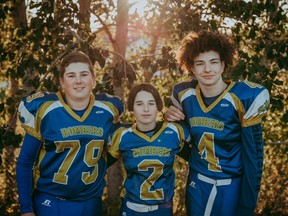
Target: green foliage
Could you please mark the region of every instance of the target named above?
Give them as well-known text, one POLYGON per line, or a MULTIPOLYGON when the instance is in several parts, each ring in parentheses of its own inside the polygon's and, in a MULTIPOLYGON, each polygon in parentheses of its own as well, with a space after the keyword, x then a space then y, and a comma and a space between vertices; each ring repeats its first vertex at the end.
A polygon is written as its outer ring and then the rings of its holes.
POLYGON ((287 201, 288 189, 288 181, 287 177, 288 167, 287 168, 288 161, 288 157, 287 153, 288 149, 288 144, 284 145, 269 145, 265 146, 264 151, 264 170, 262 178, 262 182, 258 200, 258 206, 256 210, 257 215, 288 215, 288 205, 287 201))
POLYGON ((268 113, 265 121, 263 125, 264 139, 267 144, 264 148, 264 165, 261 190, 260 190, 258 206, 256 212, 260 215, 288 215, 288 204, 287 200, 288 192, 288 181, 287 177, 288 167, 288 154, 287 156, 288 148, 288 122, 283 120, 287 115, 288 104, 287 99, 288 96, 287 73, 282 71, 276 78, 282 85, 281 87, 277 86, 273 86, 271 93, 277 98, 281 98, 283 103, 278 103, 281 108, 275 109, 271 108, 268 113), (277 143, 277 142, 282 140, 283 144, 281 142, 277 143), (270 144, 277 144, 275 145, 268 145, 270 144))

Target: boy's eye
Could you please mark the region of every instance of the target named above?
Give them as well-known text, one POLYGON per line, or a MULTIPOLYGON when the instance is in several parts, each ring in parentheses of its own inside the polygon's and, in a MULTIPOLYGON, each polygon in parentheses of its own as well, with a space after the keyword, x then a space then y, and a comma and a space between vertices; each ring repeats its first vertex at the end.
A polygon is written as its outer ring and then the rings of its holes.
POLYGON ((202 66, 203 65, 202 61, 201 63, 196 63, 196 66, 202 66))

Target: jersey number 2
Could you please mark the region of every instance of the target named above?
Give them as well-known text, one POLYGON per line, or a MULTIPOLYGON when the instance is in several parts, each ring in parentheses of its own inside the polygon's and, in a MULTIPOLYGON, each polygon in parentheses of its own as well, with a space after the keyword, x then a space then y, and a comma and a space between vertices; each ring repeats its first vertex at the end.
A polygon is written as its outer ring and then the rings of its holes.
POLYGON ((155 182, 163 173, 163 167, 164 165, 158 160, 143 160, 140 164, 139 162, 138 169, 140 171, 148 171, 149 168, 152 168, 153 170, 152 174, 141 184, 140 191, 140 196, 142 200, 160 200, 164 199, 164 197, 163 188, 154 190, 155 191, 151 191, 151 188, 152 186, 155 182))

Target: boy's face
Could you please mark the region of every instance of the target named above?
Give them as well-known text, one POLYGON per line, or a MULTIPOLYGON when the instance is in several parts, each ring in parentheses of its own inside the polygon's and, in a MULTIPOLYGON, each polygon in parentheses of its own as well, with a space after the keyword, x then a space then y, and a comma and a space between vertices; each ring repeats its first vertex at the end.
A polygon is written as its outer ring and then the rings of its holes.
POLYGON ((64 75, 63 76, 60 80, 61 88, 62 86, 63 91, 65 91, 65 98, 71 101, 80 101, 84 99, 84 100, 90 97, 90 93, 91 93, 95 85, 95 80, 93 75, 89 68, 88 64, 79 62, 75 63, 72 63, 68 65, 65 69, 64 75))
POLYGON ((156 118, 158 113, 157 104, 154 97, 153 97, 152 93, 145 91, 139 91, 136 96, 134 101, 133 108, 133 112, 136 119, 137 127, 141 130, 145 130, 145 131, 154 129, 154 128, 156 124, 156 118))
POLYGON ((212 50, 207 52, 201 53, 196 57, 195 57, 193 65, 193 73, 197 79, 199 83, 209 86, 213 85, 219 81, 220 80, 222 80, 222 74, 224 70, 225 65, 224 62, 221 62, 220 56, 218 52, 212 50))

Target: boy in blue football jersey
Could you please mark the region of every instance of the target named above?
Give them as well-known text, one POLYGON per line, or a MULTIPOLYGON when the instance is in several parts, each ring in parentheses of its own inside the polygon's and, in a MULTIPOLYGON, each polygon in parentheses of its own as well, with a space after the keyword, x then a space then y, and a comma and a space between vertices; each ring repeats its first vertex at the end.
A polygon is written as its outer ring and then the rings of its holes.
POLYGON ((162 215, 169 216, 173 215, 173 201, 175 176, 174 165, 175 155, 179 153, 183 147, 185 140, 187 143, 190 139, 188 128, 175 123, 161 122, 156 122, 157 114, 163 109, 163 102, 157 90, 150 84, 145 83, 134 86, 130 91, 127 104, 129 111, 133 112, 136 122, 130 127, 121 127, 112 135, 111 145, 109 145, 108 150, 112 157, 116 160, 122 157, 125 170, 124 190, 120 193, 123 198, 120 213, 121 216, 157 216, 162 215))
POLYGON ((236 55, 236 51, 233 44, 229 38, 222 34, 206 31, 202 31, 197 33, 193 32, 189 34, 183 39, 177 54, 177 61, 183 69, 193 74, 195 78, 191 81, 175 84, 171 98, 174 105, 167 110, 165 117, 168 121, 183 120, 190 126, 190 132, 193 143, 189 164, 189 173, 186 192, 186 204, 187 214, 195 216, 208 215, 222 216, 247 215, 252 215, 256 206, 262 173, 263 157, 263 148, 261 119, 266 112, 269 104, 269 94, 267 90, 258 84, 247 81, 241 82, 224 81, 222 76, 226 68, 233 65, 236 55))
POLYGON ((60 66, 60 77, 61 91, 56 93, 38 92, 23 99, 19 106, 20 120, 26 132, 16 168, 20 210, 21 216, 101 216, 102 202, 101 198, 105 182, 104 178, 107 166, 102 153, 105 147, 111 129, 118 120, 124 109, 124 105, 119 98, 105 94, 92 95, 92 90, 95 85, 95 78, 93 66, 88 56, 82 52, 75 51, 66 55, 63 59, 60 66))

